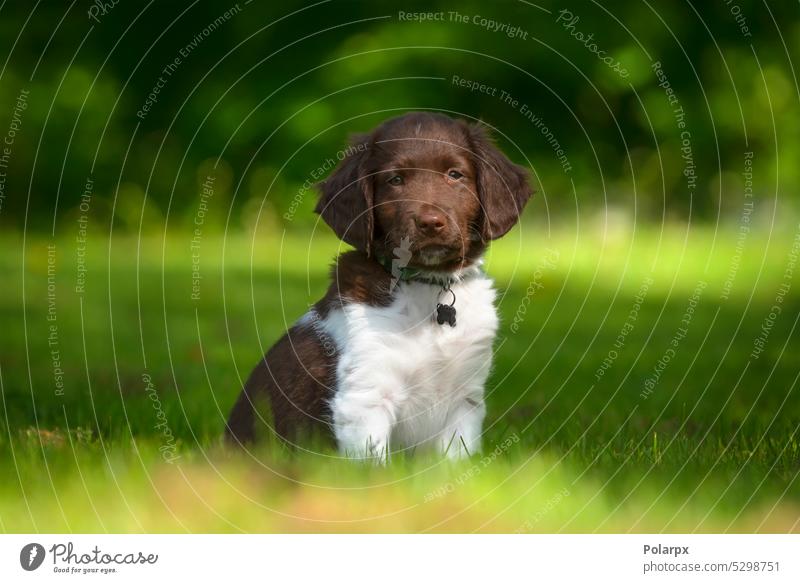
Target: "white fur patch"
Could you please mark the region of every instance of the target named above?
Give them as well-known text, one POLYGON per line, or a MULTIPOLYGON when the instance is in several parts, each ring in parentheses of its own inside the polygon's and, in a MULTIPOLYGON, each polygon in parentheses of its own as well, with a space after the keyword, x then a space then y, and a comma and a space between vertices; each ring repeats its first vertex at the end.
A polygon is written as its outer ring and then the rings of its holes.
POLYGON ((485 410, 483 399, 485 382, 491 366, 492 346, 499 323, 493 303, 496 295, 490 279, 475 268, 475 275, 452 285, 456 298, 457 321, 455 327, 436 324, 434 313, 438 302, 449 303, 452 297, 438 286, 414 281, 400 283, 395 290, 393 302, 384 308, 355 303, 331 311, 319 324, 333 340, 337 348, 336 391, 331 403, 335 435, 341 452, 349 456, 385 457, 388 451, 432 447, 453 457, 480 452, 481 431, 485 410))

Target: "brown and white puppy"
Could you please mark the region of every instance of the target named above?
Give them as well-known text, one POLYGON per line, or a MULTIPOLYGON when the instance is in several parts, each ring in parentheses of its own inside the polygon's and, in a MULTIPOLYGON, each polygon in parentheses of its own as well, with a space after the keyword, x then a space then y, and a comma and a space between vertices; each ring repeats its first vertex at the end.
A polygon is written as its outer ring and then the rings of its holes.
POLYGON ((253 440, 256 432, 256 403, 266 396, 271 408, 274 432, 291 441, 315 426, 333 434, 341 452, 347 456, 385 458, 389 451, 428 445, 455 457, 479 452, 484 414, 484 385, 491 367, 492 347, 498 325, 493 284, 479 266, 487 243, 511 230, 531 194, 527 171, 509 161, 492 143, 483 127, 435 113, 411 113, 387 121, 369 134, 356 137, 348 151, 348 156, 321 186, 322 195, 316 210, 339 237, 356 248, 339 256, 331 274, 332 282, 325 296, 308 311, 266 355, 251 374, 227 422, 227 440, 241 443, 253 440))

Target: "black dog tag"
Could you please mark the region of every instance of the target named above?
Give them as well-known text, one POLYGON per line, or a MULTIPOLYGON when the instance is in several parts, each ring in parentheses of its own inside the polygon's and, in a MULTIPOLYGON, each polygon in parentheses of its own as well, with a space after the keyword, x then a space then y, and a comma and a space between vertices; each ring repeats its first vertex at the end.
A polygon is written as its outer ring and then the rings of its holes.
POLYGON ((456 308, 452 305, 447 305, 439 303, 436 309, 436 317, 438 325, 448 324, 453 328, 456 324, 456 308))

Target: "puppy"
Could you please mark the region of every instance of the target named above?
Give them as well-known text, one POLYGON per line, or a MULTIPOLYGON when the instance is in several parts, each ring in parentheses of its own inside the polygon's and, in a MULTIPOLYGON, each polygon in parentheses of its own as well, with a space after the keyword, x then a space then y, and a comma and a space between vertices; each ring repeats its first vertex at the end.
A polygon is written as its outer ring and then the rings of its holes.
POLYGON ((230 415, 226 433, 229 442, 246 443, 256 438, 256 402, 268 399, 273 419, 272 430, 291 442, 316 428, 333 435, 341 453, 347 456, 385 459, 391 451, 431 447, 452 458, 479 453, 484 415, 484 386, 491 367, 493 341, 498 327, 493 284, 480 267, 487 243, 504 235, 513 227, 531 194, 527 171, 508 160, 492 143, 483 127, 435 113, 410 113, 387 121, 369 134, 356 137, 339 167, 323 182, 316 212, 352 250, 341 254, 332 269, 329 291, 267 353, 251 374, 230 415))

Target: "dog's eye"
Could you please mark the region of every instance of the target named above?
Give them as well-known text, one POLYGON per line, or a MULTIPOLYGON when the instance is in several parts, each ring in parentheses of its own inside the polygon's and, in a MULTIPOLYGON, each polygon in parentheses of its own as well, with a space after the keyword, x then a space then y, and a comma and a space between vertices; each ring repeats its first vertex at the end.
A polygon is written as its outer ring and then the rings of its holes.
POLYGON ((402 176, 398 175, 393 176, 387 180, 387 183, 391 185, 396 186, 403 184, 403 180, 402 176))
POLYGON ((456 170, 450 170, 448 173, 448 177, 454 180, 458 180, 462 178, 463 174, 460 172, 456 170))

